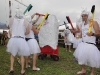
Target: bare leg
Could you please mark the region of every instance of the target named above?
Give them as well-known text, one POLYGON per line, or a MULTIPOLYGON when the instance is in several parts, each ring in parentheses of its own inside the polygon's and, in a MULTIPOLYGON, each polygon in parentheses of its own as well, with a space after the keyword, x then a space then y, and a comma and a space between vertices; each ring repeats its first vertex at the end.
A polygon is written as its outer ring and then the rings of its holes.
POLYGON ((27 56, 25 57, 26 61, 26 68, 28 68, 29 56, 27 56))
POLYGON ((68 51, 71 52, 71 45, 68 45, 68 51))
POLYGON ((24 73, 25 72, 24 67, 24 56, 21 56, 21 73, 24 73))
POLYGON ((13 68, 14 62, 14 57, 11 53, 10 59, 10 63, 11 61, 10 66, 10 71, 13 71, 15 69, 13 68))
POLYGON ((65 45, 66 51, 68 51, 67 45, 65 45))
POLYGON ((85 65, 81 65, 82 69, 81 71, 77 72, 78 75, 82 74, 86 74, 85 67, 85 65))
POLYGON ((92 67, 91 74, 89 75, 94 75, 94 69, 96 69, 92 67))
POLYGON ((41 69, 36 67, 36 62, 37 54, 33 54, 33 65, 32 70, 39 70, 41 69))
POLYGON ((33 65, 32 69, 35 69, 36 67, 36 58, 37 54, 33 54, 33 65))

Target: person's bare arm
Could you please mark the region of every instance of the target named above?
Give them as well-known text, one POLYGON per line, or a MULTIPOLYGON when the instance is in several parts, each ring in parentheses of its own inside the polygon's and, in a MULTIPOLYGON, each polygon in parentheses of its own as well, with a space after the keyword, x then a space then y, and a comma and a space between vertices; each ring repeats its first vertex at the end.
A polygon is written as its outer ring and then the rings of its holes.
POLYGON ((24 21, 24 24, 26 28, 25 36, 26 35, 30 33, 30 28, 28 23, 25 19, 24 21))
POLYGON ((94 21, 93 23, 93 27, 95 31, 95 33, 91 32, 89 33, 86 33, 90 36, 100 36, 100 32, 98 23, 96 22, 98 21, 94 21))
POLYGON ((76 33, 80 32, 81 31, 78 25, 76 25, 76 29, 77 28, 75 32, 76 33))
POLYGON ((36 14, 35 12, 31 17, 32 20, 36 14))
POLYGON ((32 24, 32 31, 36 34, 40 33, 39 32, 39 29, 38 31, 32 24))
POLYGON ((38 14, 38 18, 37 16, 36 20, 35 20, 31 23, 34 25, 38 20, 40 16, 38 14))

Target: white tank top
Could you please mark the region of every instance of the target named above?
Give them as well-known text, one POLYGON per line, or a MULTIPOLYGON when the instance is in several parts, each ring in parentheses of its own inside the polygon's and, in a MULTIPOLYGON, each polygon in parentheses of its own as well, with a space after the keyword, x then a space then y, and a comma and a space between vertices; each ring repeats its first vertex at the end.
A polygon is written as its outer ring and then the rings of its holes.
POLYGON ((16 36, 20 36, 25 38, 25 34, 26 30, 24 23, 24 19, 15 19, 15 17, 12 25, 10 29, 12 33, 12 37, 16 36))
POLYGON ((35 36, 34 38, 34 33, 31 29, 32 29, 32 25, 30 24, 30 33, 25 36, 25 38, 33 38, 34 40, 35 36))
MULTIPOLYGON (((84 42, 94 43, 95 45, 96 37, 94 36, 89 36, 87 35, 89 26, 89 24, 85 25, 82 25, 82 38, 83 42, 84 42)), ((95 32, 93 28, 92 26, 92 32, 95 32)))

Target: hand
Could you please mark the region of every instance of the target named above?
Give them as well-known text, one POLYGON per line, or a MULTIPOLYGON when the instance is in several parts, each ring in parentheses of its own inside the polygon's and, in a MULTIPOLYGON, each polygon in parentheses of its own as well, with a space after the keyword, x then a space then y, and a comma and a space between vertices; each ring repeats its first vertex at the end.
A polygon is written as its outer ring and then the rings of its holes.
POLYGON ((39 15, 39 13, 36 13, 36 15, 39 15))

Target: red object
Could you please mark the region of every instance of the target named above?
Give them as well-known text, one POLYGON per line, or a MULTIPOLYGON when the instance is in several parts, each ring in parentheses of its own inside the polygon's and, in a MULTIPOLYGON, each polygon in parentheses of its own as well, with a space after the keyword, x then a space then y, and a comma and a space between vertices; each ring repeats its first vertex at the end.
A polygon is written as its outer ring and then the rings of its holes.
POLYGON ((47 45, 48 46, 40 47, 42 55, 43 54, 44 54, 57 55, 58 53, 58 45, 56 49, 54 49, 47 45))
POLYGON ((74 28, 72 23, 68 15, 67 17, 66 17, 68 22, 70 23, 73 30, 74 30, 74 28))
POLYGON ((43 14, 36 13, 36 15, 42 16, 46 16, 43 14))

